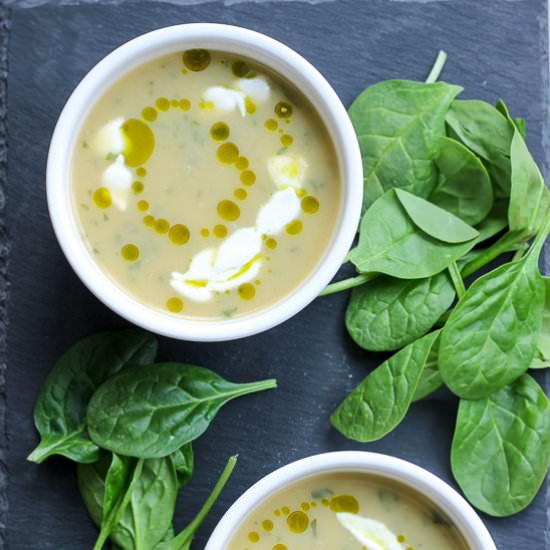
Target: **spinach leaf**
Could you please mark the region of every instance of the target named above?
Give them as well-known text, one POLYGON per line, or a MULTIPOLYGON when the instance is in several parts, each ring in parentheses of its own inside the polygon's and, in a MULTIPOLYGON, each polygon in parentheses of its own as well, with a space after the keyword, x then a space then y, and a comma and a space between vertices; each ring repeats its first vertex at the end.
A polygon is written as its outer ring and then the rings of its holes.
POLYGON ((529 369, 539 370, 543 369, 550 368, 550 357, 548 353, 544 351, 539 347, 537 347, 534 357, 529 367, 529 369))
POLYGON ((105 478, 113 456, 109 453, 102 453, 98 461, 94 463, 85 464, 81 463, 77 465, 77 472, 78 484, 82 498, 90 516, 96 526, 100 527, 103 515, 103 506, 105 491, 105 478))
POLYGON ((400 80, 390 80, 373 85, 360 94, 355 100, 349 110, 350 117, 356 131, 362 154, 364 174, 364 196, 363 205, 365 209, 388 190, 397 185, 423 197, 429 196, 437 180, 437 172, 433 162, 439 137, 445 135, 444 119, 453 98, 463 89, 441 82, 430 84, 400 80))
POLYGON ((455 297, 454 288, 446 271, 428 278, 408 280, 382 276, 353 290, 349 302, 345 319, 347 330, 355 342, 364 349, 375 351, 391 351, 399 349, 425 334, 450 307, 455 297))
POLYGON ((232 473, 237 461, 237 456, 231 456, 227 462, 225 467, 210 494, 195 517, 187 527, 172 539, 161 543, 154 550, 189 550, 194 536, 196 532, 202 523, 212 507, 217 500, 232 473))
POLYGON ((460 141, 485 161, 493 186, 495 198, 507 198, 510 194, 511 177, 510 154, 510 148, 513 135, 513 129, 503 115, 494 107, 488 103, 478 100, 454 100, 446 116, 446 121, 452 132, 460 141))
MULTIPOLYGON (((141 460, 121 456, 117 459, 134 473, 138 463, 143 463, 137 476, 133 475, 133 481, 122 509, 118 509, 117 517, 113 521, 110 532, 110 539, 120 550, 145 550, 155 547, 170 531, 178 485, 172 458, 141 460)), ((92 464, 78 464, 78 481, 81 494, 92 520, 99 526, 105 523, 104 517, 107 516, 104 506, 106 502, 110 484, 108 463, 109 456, 105 455, 99 462, 92 464)))
POLYGON ((520 133, 523 138, 526 139, 526 128, 525 119, 521 117, 518 117, 514 119, 514 123, 516 127, 520 133))
POLYGON ((459 408, 451 455, 451 463, 454 476, 469 501, 480 510, 497 517, 508 516, 525 508, 533 499, 542 483, 550 463, 550 402, 538 384, 528 375, 524 375, 512 384, 501 389, 482 400, 461 400, 459 408))
POLYGON ((104 489, 103 504, 99 535, 92 550, 101 550, 108 538, 110 536, 125 512, 130 500, 134 488, 140 477, 143 467, 143 460, 137 461, 113 454, 111 463, 107 471, 104 483, 104 489))
POLYGON ((494 201, 493 207, 487 216, 476 228, 479 234, 475 242, 480 243, 491 238, 501 232, 508 224, 507 212, 508 210, 508 200, 504 199, 499 199, 494 201))
POLYGON ((276 387, 276 381, 270 380, 245 384, 235 384, 225 380, 213 372, 201 367, 175 363, 163 363, 140 367, 124 371, 109 379, 99 388, 90 401, 87 414, 87 420, 91 439, 100 447, 119 453, 140 458, 159 458, 170 454, 200 436, 207 428, 220 408, 229 401, 240 396, 276 387))
POLYGON ((171 455, 174 463, 176 473, 180 487, 186 485, 189 481, 193 473, 194 467, 194 456, 191 443, 187 443, 177 450, 171 455))
POLYGON ((509 226, 511 231, 525 231, 530 235, 535 234, 546 219, 550 210, 550 195, 541 174, 528 149, 519 131, 516 128, 511 145, 511 159, 512 179, 510 201, 508 213, 509 226))
POLYGON ((534 358, 529 367, 531 369, 541 369, 550 367, 550 277, 542 277, 545 285, 545 302, 542 326, 540 333, 534 358))
POLYGON ((346 437, 362 442, 370 442, 381 438, 395 428, 405 416, 413 399, 432 347, 439 334, 439 330, 421 338, 405 347, 379 366, 358 385, 335 410, 330 419, 333 427, 346 437))
POLYGON ((523 118, 519 117, 515 119, 511 116, 507 106, 503 100, 499 99, 496 103, 495 108, 506 118, 507 118, 512 127, 518 131, 525 140, 525 121, 523 118))
POLYGON ((478 157, 460 143, 444 136, 439 141, 439 151, 435 161, 439 174, 437 185, 429 198, 431 202, 443 209, 450 212, 468 224, 475 225, 485 219, 493 205, 493 192, 490 178, 486 169, 478 157))
POLYGON ((507 120, 513 131, 510 154, 511 162, 511 187, 510 202, 508 212, 510 231, 524 231, 529 235, 535 235, 546 218, 550 207, 550 194, 547 189, 541 174, 526 145, 521 130, 512 118, 503 100, 498 100, 496 107, 507 120))
POLYGON ((418 401, 429 395, 438 389, 443 385, 443 380, 439 371, 438 363, 439 345, 440 338, 438 337, 431 348, 413 398, 413 402, 418 401))
POLYGON ((131 492, 129 503, 119 521, 112 532, 111 539, 123 550, 145 550, 156 547, 163 539, 171 527, 175 508, 178 484, 173 462, 171 457, 143 460, 143 469, 131 492))
POLYGON ((88 437, 85 419, 88 402, 95 391, 106 379, 128 366, 149 364, 155 360, 158 345, 155 337, 142 331, 132 329, 128 330, 101 333, 85 338, 74 345, 59 359, 43 385, 35 406, 34 415, 35 425, 41 436, 40 443, 27 459, 39 463, 54 454, 59 454, 78 462, 93 462, 99 459, 99 449, 88 437))
POLYGON ((400 189, 396 189, 395 192, 401 204, 413 222, 423 231, 434 238, 447 243, 461 243, 472 240, 478 236, 478 232, 472 227, 453 214, 419 197, 400 189))
POLYGON ((518 261, 502 265, 474 282, 452 312, 442 332, 439 359, 439 368, 444 381, 455 394, 466 399, 476 399, 485 397, 519 377, 527 370, 534 356, 541 327, 544 307, 545 286, 538 269, 538 257, 549 227, 547 222, 543 231, 539 233, 528 253, 518 261))
POLYGON ((428 235, 414 224, 400 203, 394 190, 390 190, 377 200, 367 211, 362 218, 358 245, 349 254, 350 259, 360 272, 378 272, 404 279, 417 279, 429 277, 442 271, 472 248, 475 244, 475 240, 457 244, 444 243, 428 235))
POLYGON ((103 502, 103 518, 105 519, 114 516, 114 513, 120 504, 134 474, 136 467, 135 461, 131 461, 124 457, 113 454, 110 467, 107 471, 105 481, 105 488, 103 502))

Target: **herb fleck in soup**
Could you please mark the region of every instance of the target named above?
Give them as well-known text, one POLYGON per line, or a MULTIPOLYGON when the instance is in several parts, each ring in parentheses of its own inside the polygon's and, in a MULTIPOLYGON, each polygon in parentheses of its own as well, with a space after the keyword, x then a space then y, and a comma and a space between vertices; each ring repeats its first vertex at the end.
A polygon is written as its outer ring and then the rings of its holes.
POLYGON ((313 548, 320 550, 361 550, 373 548, 388 550, 468 550, 468 546, 449 518, 425 497, 405 485, 384 478, 362 474, 347 474, 343 473, 312 477, 298 482, 270 496, 251 512, 237 528, 225 550, 309 550, 313 548))
POLYGON ((255 62, 219 52, 193 50, 156 59, 117 81, 93 107, 83 125, 73 153, 72 180, 74 206, 84 239, 99 266, 122 288, 143 303, 173 314, 189 317, 229 318, 267 307, 292 292, 314 269, 332 238, 340 205, 341 185, 336 155, 326 128, 306 98, 282 77, 255 62))

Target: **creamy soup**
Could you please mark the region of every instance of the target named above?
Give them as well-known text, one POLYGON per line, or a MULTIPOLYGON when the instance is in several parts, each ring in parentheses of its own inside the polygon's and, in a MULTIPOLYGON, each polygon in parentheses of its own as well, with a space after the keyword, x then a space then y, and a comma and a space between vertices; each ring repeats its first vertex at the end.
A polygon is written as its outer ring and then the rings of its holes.
POLYGON ((383 478, 361 474, 336 474, 308 478, 278 492, 268 498, 249 514, 238 528, 225 550, 456 550, 468 550, 468 546, 448 517, 427 499, 408 487, 383 478))
POLYGON ((330 242, 340 206, 341 185, 335 152, 326 128, 307 99, 281 76, 247 59, 205 50, 191 50, 157 59, 137 69, 114 84, 95 104, 83 125, 73 154, 72 181, 74 204, 83 237, 99 266, 123 289, 142 302, 175 315, 212 318, 229 318, 264 308, 286 296, 311 274, 330 242))

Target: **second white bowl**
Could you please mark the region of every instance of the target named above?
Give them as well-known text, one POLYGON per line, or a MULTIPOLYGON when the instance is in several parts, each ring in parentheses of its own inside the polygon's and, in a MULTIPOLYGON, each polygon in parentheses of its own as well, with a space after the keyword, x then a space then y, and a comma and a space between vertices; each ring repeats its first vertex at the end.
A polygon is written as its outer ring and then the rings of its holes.
POLYGON ((317 455, 294 462, 277 470, 263 478, 244 493, 229 509, 223 517, 212 534, 204 550, 225 550, 235 531, 248 514, 263 501, 274 493, 300 480, 315 475, 343 472, 363 473, 378 476, 402 483, 425 496, 450 518, 464 538, 471 550, 497 550, 488 531, 478 516, 468 503, 451 487, 433 474, 409 462, 389 456, 370 452, 345 451, 317 455))

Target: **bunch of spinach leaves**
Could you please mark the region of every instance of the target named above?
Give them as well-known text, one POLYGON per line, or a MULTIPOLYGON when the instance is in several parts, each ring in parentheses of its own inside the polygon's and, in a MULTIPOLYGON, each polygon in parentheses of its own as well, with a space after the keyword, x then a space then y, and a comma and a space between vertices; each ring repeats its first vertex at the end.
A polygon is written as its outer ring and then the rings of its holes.
POLYGON ((63 455, 77 463, 79 488, 89 514, 100 530, 93 550, 100 550, 108 540, 114 550, 189 550, 195 533, 222 490, 236 463, 236 457, 231 457, 207 500, 191 523, 177 535, 172 525, 178 491, 191 480, 194 464, 192 442, 204 433, 220 408, 230 400, 240 396, 277 387, 274 380, 243 384, 235 384, 204 368, 186 364, 170 363, 155 364, 158 346, 156 338, 150 334, 134 329, 97 334, 83 339, 70 348, 57 362, 43 386, 35 406, 34 421, 42 440, 27 459, 39 463, 53 455, 63 455))
POLYGON ((477 508, 495 516, 506 516, 522 510, 534 498, 550 465, 550 402, 542 389, 526 370, 550 367, 550 282, 539 273, 538 258, 550 228, 550 194, 525 142, 524 119, 513 119, 503 101, 499 100, 495 107, 483 101, 455 99, 461 88, 436 81, 445 59, 440 56, 426 83, 391 80, 369 87, 355 101, 349 110, 363 154, 365 200, 358 241, 347 257, 359 274, 328 286, 323 295, 353 287, 345 320, 349 334, 364 350, 397 352, 374 370, 348 395, 331 416, 332 425, 346 437, 363 442, 378 440, 399 425, 413 402, 446 385, 460 400, 451 454, 452 473, 467 497, 477 508), (478 271, 502 256, 500 266, 479 276, 478 271), (465 279, 474 275, 478 277, 467 287, 465 279))

